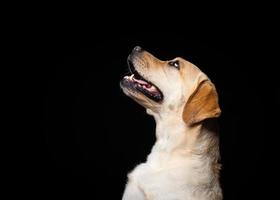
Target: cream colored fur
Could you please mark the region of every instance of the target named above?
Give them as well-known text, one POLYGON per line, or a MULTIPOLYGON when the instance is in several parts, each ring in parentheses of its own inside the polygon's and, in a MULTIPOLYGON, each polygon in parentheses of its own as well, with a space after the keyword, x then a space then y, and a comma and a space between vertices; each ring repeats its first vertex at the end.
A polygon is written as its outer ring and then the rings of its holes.
POLYGON ((146 108, 148 114, 152 115, 155 119, 156 123, 156 142, 147 158, 146 162, 139 165, 128 174, 128 181, 123 196, 123 200, 222 200, 222 193, 219 182, 219 140, 215 130, 211 128, 211 121, 207 119, 218 117, 220 112, 217 102, 216 90, 214 86, 206 75, 194 65, 187 61, 181 58, 176 58, 180 64, 180 69, 178 70, 168 65, 168 61, 161 61, 146 51, 142 51, 139 53, 132 53, 132 60, 136 70, 146 79, 150 81, 158 87, 162 92, 164 96, 163 102, 157 103, 148 98, 141 93, 122 86, 124 93, 146 108), (202 93, 201 98, 192 100, 198 95, 201 85, 206 82, 211 90, 211 95, 207 96, 202 93), (195 111, 196 107, 201 110, 195 111), (199 112, 200 118, 196 116, 199 112), (204 101, 200 104, 199 100, 204 101), (213 106, 209 106, 212 102, 213 106))

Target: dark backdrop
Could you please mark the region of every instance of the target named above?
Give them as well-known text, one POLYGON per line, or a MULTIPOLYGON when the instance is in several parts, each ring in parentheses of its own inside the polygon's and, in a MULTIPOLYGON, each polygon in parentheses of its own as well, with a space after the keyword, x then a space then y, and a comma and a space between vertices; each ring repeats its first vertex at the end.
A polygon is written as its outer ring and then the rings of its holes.
POLYGON ((272 50, 268 48, 269 37, 252 37, 254 32, 225 34, 221 33, 213 34, 205 34, 199 37, 193 37, 187 31, 179 34, 174 30, 167 32, 133 32, 120 35, 102 35, 94 36, 81 45, 71 38, 60 35, 40 44, 37 77, 35 95, 40 126, 36 140, 36 148, 32 150, 31 159, 34 164, 26 163, 28 167, 28 178, 32 183, 29 190, 38 192, 38 196, 80 197, 86 196, 90 199, 120 199, 126 183, 126 174, 139 163, 145 161, 155 140, 155 124, 153 118, 147 115, 144 109, 122 93, 119 86, 119 81, 127 70, 126 59, 134 46, 139 45, 161 59, 171 59, 177 56, 183 57, 196 65, 209 76, 216 86, 219 94, 222 114, 219 120, 220 128, 220 143, 223 168, 221 174, 221 181, 224 193, 225 199, 247 199, 270 196, 274 189, 272 180, 277 169, 275 166, 277 158, 273 154, 277 148, 274 144, 277 132, 271 113, 276 110, 277 99, 274 76, 276 74, 275 65, 271 65, 272 50))

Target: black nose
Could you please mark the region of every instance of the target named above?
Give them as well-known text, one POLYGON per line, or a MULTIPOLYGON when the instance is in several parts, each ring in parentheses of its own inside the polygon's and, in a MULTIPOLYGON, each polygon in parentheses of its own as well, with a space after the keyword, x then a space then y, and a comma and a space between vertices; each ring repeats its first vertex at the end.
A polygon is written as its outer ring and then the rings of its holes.
POLYGON ((135 46, 137 47, 134 47, 133 52, 141 52, 142 50, 143 49, 139 46, 135 46))

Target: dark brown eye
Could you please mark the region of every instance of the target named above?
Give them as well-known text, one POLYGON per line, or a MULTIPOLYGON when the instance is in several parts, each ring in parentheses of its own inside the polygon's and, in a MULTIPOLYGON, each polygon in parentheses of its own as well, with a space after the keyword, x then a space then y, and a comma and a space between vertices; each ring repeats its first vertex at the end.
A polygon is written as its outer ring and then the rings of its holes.
POLYGON ((176 61, 172 61, 168 62, 169 65, 178 69, 180 69, 180 65, 178 60, 174 60, 176 61))

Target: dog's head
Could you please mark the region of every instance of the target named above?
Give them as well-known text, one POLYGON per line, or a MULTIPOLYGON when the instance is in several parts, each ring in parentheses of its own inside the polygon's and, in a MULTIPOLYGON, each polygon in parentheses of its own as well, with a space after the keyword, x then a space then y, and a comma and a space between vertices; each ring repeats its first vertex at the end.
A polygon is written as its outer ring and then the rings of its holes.
POLYGON ((160 60, 148 52, 137 46, 128 57, 128 64, 131 75, 123 78, 120 85, 126 95, 127 95, 146 108, 150 110, 154 113, 167 113, 174 112, 179 113, 182 118, 186 123, 191 125, 199 122, 205 119, 218 117, 221 113, 218 103, 218 98, 215 87, 208 77, 198 68, 196 66, 180 57, 167 61, 160 60))

